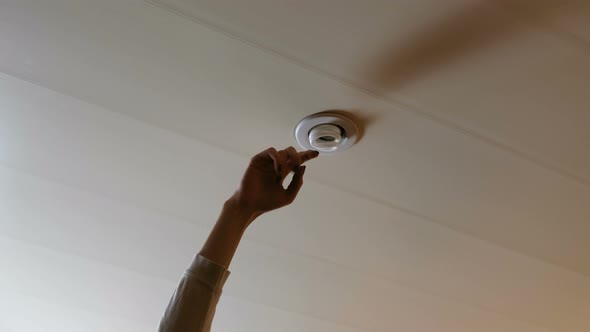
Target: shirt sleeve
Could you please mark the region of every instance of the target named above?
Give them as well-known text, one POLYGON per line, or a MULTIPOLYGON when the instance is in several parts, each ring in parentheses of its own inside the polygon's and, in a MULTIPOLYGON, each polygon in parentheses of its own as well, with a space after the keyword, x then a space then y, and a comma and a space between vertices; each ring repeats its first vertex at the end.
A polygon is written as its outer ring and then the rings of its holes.
POLYGON ((221 295, 222 288, 230 273, 226 268, 202 256, 197 255, 181 279, 168 305, 160 322, 158 332, 209 332, 217 304, 221 295))

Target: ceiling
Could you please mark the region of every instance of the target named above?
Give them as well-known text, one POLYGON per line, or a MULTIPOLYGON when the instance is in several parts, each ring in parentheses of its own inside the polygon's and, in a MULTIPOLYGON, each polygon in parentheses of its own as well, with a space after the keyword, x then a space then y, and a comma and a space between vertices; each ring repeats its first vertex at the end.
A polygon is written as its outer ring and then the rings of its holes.
POLYGON ((304 331, 351 332, 396 331, 509 331, 576 332, 590 329, 590 152, 590 4, 584 1, 367 0, 363 1, 179 0, 1 0, 0 9, 0 241, 1 331, 153 331, 178 279, 215 220, 224 199, 233 192, 250 155, 269 146, 293 146, 292 128, 303 116, 326 109, 351 110, 365 125, 365 137, 345 154, 319 158, 309 165, 303 190, 295 205, 264 216, 248 231, 233 265, 212 331, 304 331))

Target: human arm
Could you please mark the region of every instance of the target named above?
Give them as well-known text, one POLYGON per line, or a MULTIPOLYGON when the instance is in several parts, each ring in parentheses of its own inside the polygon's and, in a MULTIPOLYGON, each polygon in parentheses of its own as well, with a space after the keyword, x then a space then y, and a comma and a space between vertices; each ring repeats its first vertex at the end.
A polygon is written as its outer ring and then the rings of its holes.
POLYGON ((297 152, 293 147, 278 151, 272 147, 253 157, 244 175, 239 188, 225 203, 218 219, 203 247, 181 280, 168 306, 160 323, 159 332, 178 332, 182 331, 201 332, 209 331, 215 310, 223 285, 229 274, 227 270, 242 237, 248 226, 261 214, 287 205, 293 202, 302 186, 305 168, 302 164, 318 156, 316 151, 297 152), (283 181, 290 172, 294 172, 293 179, 287 188, 283 188, 283 181))

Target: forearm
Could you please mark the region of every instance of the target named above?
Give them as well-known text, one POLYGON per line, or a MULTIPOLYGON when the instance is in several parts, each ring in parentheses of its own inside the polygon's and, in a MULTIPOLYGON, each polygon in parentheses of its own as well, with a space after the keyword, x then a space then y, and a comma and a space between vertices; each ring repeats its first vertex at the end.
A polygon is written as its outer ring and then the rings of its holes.
POLYGON ((209 236, 202 248, 199 254, 220 265, 228 268, 243 235, 247 227, 255 218, 256 214, 246 210, 239 205, 236 199, 232 197, 225 202, 220 215, 209 236))
POLYGON ((221 290, 229 273, 227 269, 243 235, 247 227, 255 218, 253 213, 248 213, 237 203, 235 199, 231 198, 224 205, 217 221, 202 249, 186 272, 173 295, 161 321, 159 332, 177 332, 184 331, 209 332, 217 303, 221 294, 221 290))

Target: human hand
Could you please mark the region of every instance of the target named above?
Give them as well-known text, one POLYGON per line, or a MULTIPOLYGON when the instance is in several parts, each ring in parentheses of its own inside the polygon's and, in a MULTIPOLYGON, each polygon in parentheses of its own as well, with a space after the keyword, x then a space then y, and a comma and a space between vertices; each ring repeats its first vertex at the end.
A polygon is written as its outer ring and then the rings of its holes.
POLYGON ((253 157, 243 177, 240 187, 236 192, 232 198, 240 209, 247 213, 252 219, 264 213, 287 205, 293 202, 303 184, 303 177, 306 167, 301 165, 309 160, 316 158, 320 154, 316 151, 309 150, 302 152, 297 152, 292 146, 286 149, 278 151, 274 148, 270 148, 260 153, 253 157), (293 170, 294 174, 291 182, 286 189, 283 186, 283 182, 286 176, 293 170))

